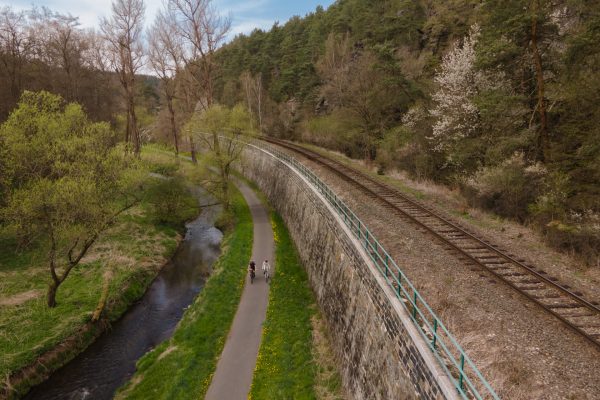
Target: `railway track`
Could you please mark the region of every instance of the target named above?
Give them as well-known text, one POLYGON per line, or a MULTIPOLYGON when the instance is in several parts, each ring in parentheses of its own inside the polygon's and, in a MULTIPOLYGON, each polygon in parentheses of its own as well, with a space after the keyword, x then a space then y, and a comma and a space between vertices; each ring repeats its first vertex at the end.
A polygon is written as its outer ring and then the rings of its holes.
POLYGON ((455 251, 472 263, 487 271, 519 293, 535 303, 600 349, 600 303, 584 298, 582 293, 571 288, 545 272, 484 239, 479 237, 464 226, 428 206, 410 198, 390 186, 377 181, 361 172, 300 146, 283 141, 269 138, 266 141, 291 150, 332 171, 346 181, 357 187, 370 197, 379 201, 390 211, 398 213, 403 217, 434 236, 449 250, 455 251))

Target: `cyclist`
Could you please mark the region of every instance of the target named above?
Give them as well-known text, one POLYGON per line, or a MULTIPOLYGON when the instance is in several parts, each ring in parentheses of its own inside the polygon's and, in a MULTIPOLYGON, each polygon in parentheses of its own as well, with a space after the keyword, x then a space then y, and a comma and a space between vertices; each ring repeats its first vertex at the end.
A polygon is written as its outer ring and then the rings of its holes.
POLYGON ((269 262, 265 259, 262 265, 262 268, 263 274, 265 277, 266 282, 269 282, 271 269, 269 262))
POLYGON ((254 261, 252 260, 249 265, 248 269, 250 276, 251 283, 253 283, 253 282, 255 275, 256 265, 254 261))

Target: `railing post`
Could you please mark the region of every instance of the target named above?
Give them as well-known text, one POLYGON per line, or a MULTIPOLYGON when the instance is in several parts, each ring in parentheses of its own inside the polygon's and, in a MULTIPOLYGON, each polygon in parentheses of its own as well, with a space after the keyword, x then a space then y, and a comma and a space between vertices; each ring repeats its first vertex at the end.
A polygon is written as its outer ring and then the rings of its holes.
POLYGON ((398 297, 402 296, 401 295, 402 281, 402 275, 400 271, 398 271, 398 290, 397 288, 398 297))
POLYGON ((418 292, 414 291, 413 298, 413 310, 412 314, 413 318, 416 318, 417 306, 417 293, 418 292))
POLYGON ((360 220, 356 221, 358 222, 358 238, 361 239, 361 222, 360 220))
POLYGON ((461 353, 460 368, 459 386, 460 390, 463 390, 464 370, 464 353, 461 353))
POLYGON ((434 320, 433 333, 432 346, 434 350, 436 349, 437 335, 438 321, 436 317, 434 320))
POLYGON ((386 279, 389 275, 389 257, 387 253, 385 255, 385 273, 386 279))

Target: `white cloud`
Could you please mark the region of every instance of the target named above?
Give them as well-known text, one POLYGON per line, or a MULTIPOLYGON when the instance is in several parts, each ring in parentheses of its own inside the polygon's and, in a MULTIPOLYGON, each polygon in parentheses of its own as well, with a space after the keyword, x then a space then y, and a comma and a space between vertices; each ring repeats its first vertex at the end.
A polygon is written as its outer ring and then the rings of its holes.
POLYGON ((237 21, 236 23, 232 24, 232 28, 230 33, 230 37, 232 38, 239 34, 246 34, 251 33, 254 29, 258 29, 267 30, 271 28, 275 21, 271 19, 249 19, 244 21, 237 21))

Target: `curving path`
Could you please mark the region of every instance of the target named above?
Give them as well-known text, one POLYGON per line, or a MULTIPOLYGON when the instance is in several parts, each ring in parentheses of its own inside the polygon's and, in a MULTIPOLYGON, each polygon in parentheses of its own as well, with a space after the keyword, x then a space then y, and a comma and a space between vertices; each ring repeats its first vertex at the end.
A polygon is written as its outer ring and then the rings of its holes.
POLYGON ((262 325, 265 319, 268 302, 269 286, 265 281, 260 268, 264 259, 268 259, 271 263, 273 270, 274 239, 269 214, 261 201, 253 190, 239 180, 236 184, 242 193, 250 209, 254 226, 254 239, 252 253, 252 259, 257 263, 257 274, 253 285, 247 280, 234 320, 210 386, 204 399, 213 400, 244 400, 248 397, 260 344, 262 332, 262 325))

